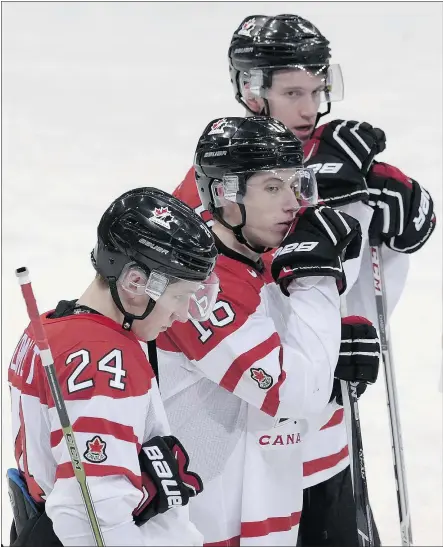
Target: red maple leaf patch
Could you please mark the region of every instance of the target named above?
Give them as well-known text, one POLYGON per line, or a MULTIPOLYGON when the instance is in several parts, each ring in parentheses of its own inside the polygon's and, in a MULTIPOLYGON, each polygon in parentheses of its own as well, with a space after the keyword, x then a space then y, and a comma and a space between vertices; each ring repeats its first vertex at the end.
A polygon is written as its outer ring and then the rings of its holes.
POLYGON ((87 449, 84 454, 85 459, 93 463, 100 463, 106 460, 107 456, 105 452, 106 442, 101 439, 97 434, 90 440, 86 441, 87 449))
POLYGON ((260 382, 264 380, 265 379, 265 375, 263 371, 259 369, 254 369, 256 370, 251 370, 252 378, 258 382, 260 382))
POLYGON ((251 378, 258 384, 261 389, 269 389, 273 384, 273 380, 272 376, 267 373, 264 369, 260 368, 251 368, 250 370, 251 378))

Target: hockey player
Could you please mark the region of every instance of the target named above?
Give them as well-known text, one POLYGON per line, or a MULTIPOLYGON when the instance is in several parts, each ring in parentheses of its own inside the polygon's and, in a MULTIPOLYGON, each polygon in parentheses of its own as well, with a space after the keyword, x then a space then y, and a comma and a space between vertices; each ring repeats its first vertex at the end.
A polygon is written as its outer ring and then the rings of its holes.
MULTIPOLYGON (((146 340, 153 340, 175 321, 202 320, 210 313, 218 291, 218 282, 213 270, 217 252, 211 232, 192 210, 177 199, 156 188, 141 188, 125 193, 113 202, 103 215, 98 226, 98 242, 91 255, 96 277, 78 300, 59 302, 55 310, 45 313, 42 319, 55 362, 56 371, 86 473, 88 484, 105 545, 202 545, 202 536, 189 521, 187 507, 169 507, 183 505, 203 488, 199 476, 188 471, 188 455, 178 440, 171 436, 154 373, 148 361, 146 340), (158 459, 161 467, 153 465, 151 459, 158 459), (162 482, 168 477, 168 489, 162 482)), ((15 351, 8 372, 12 402, 12 429, 18 470, 8 472, 14 516, 11 544, 41 546, 54 545, 95 545, 54 404, 42 366, 32 327, 28 325, 15 351)))
MULTIPOLYGON (((321 117, 330 112, 332 102, 343 98, 343 81, 339 65, 330 64, 329 42, 312 23, 296 15, 282 15, 276 16, 252 15, 245 18, 234 33, 228 52, 231 78, 236 99, 245 107, 247 117, 256 114, 269 115, 281 121, 304 143, 305 163, 316 172, 319 195, 329 206, 337 207, 358 219, 362 228, 363 252, 348 271, 346 300, 349 313, 366 317, 377 323, 369 243, 380 243, 385 267, 389 315, 401 296, 406 279, 410 254, 420 249, 431 235, 435 224, 432 198, 425 188, 393 166, 373 161, 376 154, 385 148, 384 132, 366 123, 336 120, 316 128, 321 117)), ((317 435, 311 435, 304 444, 305 462, 304 467, 305 501, 301 527, 301 533, 304 545, 354 546, 358 544, 355 511, 349 465, 349 456, 343 410, 334 401, 329 407, 317 435)), ((195 173, 192 167, 174 194, 192 206, 211 226, 213 217, 202 204, 195 188, 195 173)))
POLYGON ((199 140, 195 156, 198 191, 204 207, 211 210, 216 220, 212 228, 220 255, 215 270, 220 281, 220 295, 208 322, 175 325, 158 338, 160 390, 173 431, 179 431, 203 480, 205 492, 190 503, 190 518, 204 535, 205 545, 296 545, 302 502, 302 440, 327 405, 338 369, 352 370, 358 357, 361 338, 375 355, 364 361, 372 382, 378 370, 378 343, 374 327, 361 318, 348 319, 349 339, 355 339, 351 361, 338 360, 341 336, 339 295, 347 284, 341 260, 354 259, 360 252, 359 225, 353 218, 327 207, 316 206, 316 183, 312 172, 303 168, 301 143, 282 123, 267 117, 245 118, 223 118, 210 123, 199 140), (277 248, 270 271, 260 257, 267 249, 277 248))

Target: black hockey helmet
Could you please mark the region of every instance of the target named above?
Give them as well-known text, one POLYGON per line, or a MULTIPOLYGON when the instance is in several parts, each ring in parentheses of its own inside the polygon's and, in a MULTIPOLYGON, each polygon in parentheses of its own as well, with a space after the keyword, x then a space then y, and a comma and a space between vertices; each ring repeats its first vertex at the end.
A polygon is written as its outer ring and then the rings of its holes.
MULTIPOLYGON (((341 100, 343 93, 343 84, 339 65, 330 65, 330 54, 329 42, 323 34, 309 21, 297 15, 283 14, 278 16, 253 15, 246 17, 234 33, 230 45, 228 52, 231 81, 233 85, 236 99, 250 111, 242 96, 242 77, 249 83, 252 89, 265 89, 271 87, 273 71, 287 67, 303 67, 316 75, 324 74, 326 82, 326 94, 324 98, 330 107, 330 100, 341 100), (332 84, 334 84, 335 95, 331 97, 332 84)), ((265 114, 269 115, 269 107, 265 99, 266 109, 265 114)))
POLYGON ((315 176, 309 169, 303 168, 303 150, 301 141, 282 123, 270 117, 264 116, 253 116, 249 117, 227 117, 214 120, 208 124, 198 142, 194 158, 194 165, 198 191, 202 205, 220 222, 232 230, 239 242, 258 252, 264 251, 250 247, 242 234, 242 229, 246 223, 246 211, 243 200, 247 190, 247 179, 256 172, 283 169, 293 169, 293 181, 298 184, 297 190, 304 199, 313 203, 317 201, 317 192, 315 176), (237 226, 229 226, 223 218, 220 202, 220 195, 226 200, 238 203, 242 216, 242 223, 237 226))
POLYGON ((117 281, 128 264, 135 264, 149 277, 153 271, 157 276, 153 281, 154 293, 162 294, 166 286, 161 287, 161 278, 183 280, 203 282, 209 277, 215 265, 217 252, 212 234, 200 217, 188 206, 173 196, 156 188, 145 187, 128 191, 115 200, 104 213, 99 223, 97 232, 98 238, 96 246, 90 255, 95 269, 109 284, 114 301, 125 316, 125 320, 142 319, 148 315, 155 305, 154 299, 143 316, 132 316, 124 310, 116 288, 117 281))

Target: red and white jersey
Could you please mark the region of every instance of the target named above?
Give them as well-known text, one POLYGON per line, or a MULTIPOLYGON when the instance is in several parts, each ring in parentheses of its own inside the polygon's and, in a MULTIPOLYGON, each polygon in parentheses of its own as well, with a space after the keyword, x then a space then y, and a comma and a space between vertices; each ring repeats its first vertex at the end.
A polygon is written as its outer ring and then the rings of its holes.
MULTIPOLYGON (((325 414, 324 425, 317 432, 310 435, 304 444, 304 488, 310 487, 329 479, 350 465, 347 434, 344 417, 343 408, 331 403, 329 413, 325 414)), ((367 232, 373 212, 372 208, 362 203, 354 203, 340 208, 345 212, 355 217, 361 223, 363 235, 363 250, 358 260, 349 261, 352 269, 350 277, 347 270, 348 286, 345 296, 346 300, 347 314, 363 316, 370 320, 378 328, 378 318, 375 305, 373 272, 367 232)), ((402 253, 394 252, 384 244, 381 249, 382 258, 384 263, 388 319, 398 302, 405 286, 409 265, 409 256, 402 253)))
MULTIPOLYGON (((124 331, 115 321, 101 315, 88 313, 48 319, 48 312, 42 318, 54 359, 55 368, 86 474, 89 488, 106 545, 201 545, 202 537, 189 521, 187 507, 171 510, 155 517, 140 528, 133 523, 132 512, 141 502, 143 495, 138 455, 142 444, 156 435, 168 435, 170 431, 154 375, 147 359, 147 348, 132 333, 124 331)), ((46 512, 53 522, 54 530, 63 545, 95 545, 77 481, 75 477, 57 413, 32 329, 29 325, 16 347, 8 372, 12 403, 12 430, 17 466, 24 477, 31 495, 36 502, 45 502, 46 512)))
POLYGON ((302 505, 303 473, 302 439, 309 433, 309 417, 318 415, 328 404, 339 350, 341 325, 338 293, 335 280, 329 277, 313 278, 290 283, 290 298, 283 297, 268 273, 252 262, 222 248, 215 270, 220 280, 219 298, 209 321, 202 323, 176 323, 157 339, 161 394, 172 430, 183 441, 204 484, 204 492, 190 502, 190 519, 204 535, 206 545, 296 545, 302 505))
MULTIPOLYGON (((312 486, 332 477, 349 465, 349 454, 343 409, 332 402, 323 412, 319 422, 320 426, 315 434, 310 434, 303 444, 304 456, 304 488, 312 486)), ((346 299, 348 315, 360 315, 368 318, 378 327, 375 305, 371 262, 368 238, 368 231, 374 209, 365 204, 358 202, 341 207, 343 211, 355 217, 360 223, 362 230, 362 251, 359 257, 344 264, 347 282, 346 299)), ((399 300, 405 284, 409 265, 409 255, 394 252, 382 245, 382 252, 385 268, 388 310, 390 314, 399 300)), ((175 190, 174 194, 193 208, 210 226, 213 222, 210 213, 203 208, 196 188, 194 168, 190 168, 183 182, 175 190)), ((263 257, 265 262, 269 264, 272 259, 272 251, 263 257)), ((305 146, 305 153, 309 154, 311 140, 305 146)), ((309 430, 313 433, 313 427, 309 430)))

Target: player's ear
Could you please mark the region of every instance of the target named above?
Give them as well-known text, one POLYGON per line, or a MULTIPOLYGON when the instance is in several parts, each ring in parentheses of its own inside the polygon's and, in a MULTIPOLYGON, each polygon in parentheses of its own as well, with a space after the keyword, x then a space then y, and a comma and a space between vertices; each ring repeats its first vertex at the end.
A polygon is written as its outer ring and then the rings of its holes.
POLYGON ((137 295, 132 292, 127 290, 118 283, 117 285, 117 289, 119 294, 120 299, 124 307, 125 307, 125 303, 128 307, 137 303, 137 295))

